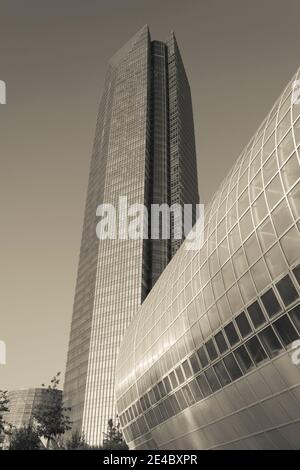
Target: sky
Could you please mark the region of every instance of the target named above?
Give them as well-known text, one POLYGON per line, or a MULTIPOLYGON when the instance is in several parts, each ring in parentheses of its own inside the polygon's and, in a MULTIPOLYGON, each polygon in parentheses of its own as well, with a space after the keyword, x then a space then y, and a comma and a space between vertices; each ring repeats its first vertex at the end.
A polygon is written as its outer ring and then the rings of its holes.
POLYGON ((7 364, 0 366, 0 389, 35 387, 48 382, 57 371, 64 372, 72 310, 89 166, 98 108, 108 60, 121 46, 145 24, 149 25, 152 38, 165 40, 171 30, 175 31, 191 87, 195 124, 199 185, 201 202, 208 203, 212 195, 279 95, 300 64, 300 0, 29 0, 0 0, 0 80, 5 80, 7 88, 7 105, 0 105, 0 202, 1 206, 0 257, 0 339, 6 342, 7 364))

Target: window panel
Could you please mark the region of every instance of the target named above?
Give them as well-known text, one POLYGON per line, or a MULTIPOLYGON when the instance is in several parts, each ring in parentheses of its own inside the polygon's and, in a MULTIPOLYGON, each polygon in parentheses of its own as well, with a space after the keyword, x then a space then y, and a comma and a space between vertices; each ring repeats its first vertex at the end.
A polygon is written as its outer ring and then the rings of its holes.
POLYGON ((300 183, 297 183, 297 184, 292 190, 289 194, 288 197, 289 202, 294 218, 297 219, 300 217, 300 183))
POLYGON ((294 144, 292 135, 291 130, 279 145, 278 148, 278 156, 280 164, 284 163, 294 149, 294 144))
POLYGON ((255 335, 254 337, 247 341, 246 346, 254 363, 258 365, 259 364, 263 361, 267 359, 267 356, 258 339, 255 335))
POLYGON ((257 230, 259 240, 263 250, 265 251, 266 250, 275 242, 276 238, 275 231, 274 233, 273 227, 270 221, 270 219, 267 219, 257 230))
POLYGON ((272 216, 272 218, 276 232, 277 232, 278 236, 281 236, 285 230, 291 226, 293 222, 293 218, 292 217, 288 206, 285 200, 279 204, 279 206, 273 211, 272 216))
POLYGON ((242 337, 244 338, 249 335, 252 331, 251 325, 250 324, 244 312, 243 312, 237 316, 235 320, 238 328, 242 337))
POLYGON ((280 180, 279 176, 277 175, 268 186, 266 189, 266 195, 269 208, 270 212, 272 210, 275 205, 279 202, 283 195, 283 189, 280 180))
POLYGON ((206 353, 202 345, 197 351, 198 356, 200 360, 202 367, 206 367, 207 366, 209 361, 208 360, 206 353))
POLYGON ((299 285, 300 285, 300 265, 297 266, 297 267, 293 269, 293 272, 296 278, 299 285))
POLYGON ((232 258, 235 272, 237 278, 238 278, 244 273, 247 268, 247 262, 243 251, 241 247, 233 256, 232 258))
POLYGON ((255 262, 260 255, 260 249, 255 233, 250 236, 250 238, 245 242, 244 246, 248 263, 251 264, 255 262))
POLYGON ((167 393, 171 392, 172 388, 171 387, 170 381, 168 377, 165 377, 163 380, 165 387, 167 393))
POLYGON ((228 296, 229 303, 233 312, 237 312, 238 311, 242 308, 243 304, 238 288, 236 285, 233 285, 229 290, 227 293, 227 298, 228 296))
POLYGON ((204 374, 200 374, 200 375, 196 377, 196 379, 202 393, 203 397, 206 397, 212 393, 204 374))
POLYGON ((238 283, 240 288, 241 293, 244 301, 244 303, 248 303, 250 301, 256 296, 256 292, 251 278, 249 272, 246 272, 244 276, 242 277, 238 283))
POLYGON ((261 308, 258 302, 256 300, 254 303, 247 308, 249 314, 253 324, 257 329, 259 327, 266 322, 266 320, 263 313, 261 308))
POLYGON ((230 345, 233 346, 239 342, 239 337, 237 333, 233 323, 231 322, 225 326, 224 329, 225 333, 230 345))
POLYGON ((270 281, 270 276, 266 268, 265 264, 263 260, 259 260, 250 270, 255 284, 258 292, 262 291, 263 289, 269 285, 270 281))
POLYGON ((215 392, 221 388, 220 384, 217 378, 213 369, 214 368, 209 368, 205 373, 206 378, 213 392, 215 392))
POLYGON ((216 359, 218 357, 218 353, 217 352, 214 344, 212 339, 211 339, 205 343, 206 348, 208 355, 212 361, 216 359))
POLYGON ((238 209, 239 217, 241 217, 241 216, 249 206, 249 200, 248 191, 247 188, 239 198, 238 203, 238 209))
POLYGON ((223 360, 226 367, 232 380, 236 380, 242 376, 242 373, 239 367, 235 358, 231 352, 230 354, 226 356, 223 360))
POLYGON ((278 245, 277 244, 271 248, 265 255, 265 259, 270 273, 272 277, 272 279, 275 279, 282 274, 287 270, 287 265, 284 259, 280 249, 278 245))
POLYGON ((290 311, 289 310, 289 315, 293 322, 293 323, 297 330, 300 335, 300 305, 298 305, 290 311))
POLYGON ((287 274, 285 277, 278 282, 276 284, 277 289, 285 305, 287 306, 298 298, 298 294, 289 276, 287 274))
POLYGON ((190 361, 192 368, 193 372, 196 373, 200 371, 200 365, 197 357, 196 354, 194 354, 190 357, 190 361))
POLYGON ((271 358, 272 358, 279 354, 282 350, 283 349, 281 344, 275 334, 271 326, 265 329, 258 335, 262 343, 270 357, 271 358))
POLYGON ((282 248, 287 259, 289 264, 291 265, 300 259, 300 236, 298 230, 294 227, 293 227, 281 238, 280 243, 282 248))
POLYGON ((284 315, 284 316, 277 320, 273 325, 275 330, 286 347, 290 345, 291 343, 297 339, 298 339, 298 334, 287 315, 284 315))
POLYGON ((197 401, 203 398, 203 396, 201 391, 196 380, 197 379, 195 379, 190 382, 189 383, 190 388, 193 394, 196 401, 197 401))
POLYGON ((221 354, 222 354, 228 350, 228 346, 225 339, 224 335, 222 331, 219 331, 215 336, 215 340, 219 350, 221 354))
POLYGON ((242 345, 234 351, 234 354, 239 365, 243 373, 245 374, 254 367, 251 359, 245 347, 242 345))
POLYGON ((172 372, 169 375, 169 376, 172 386, 173 389, 177 387, 178 385, 178 381, 174 371, 170 371, 172 372))
POLYGON ((293 155, 284 166, 282 169, 282 176, 283 182, 286 190, 287 192, 300 177, 300 168, 296 153, 293 154, 293 155))
POLYGON ((195 404, 195 400, 191 391, 188 385, 184 385, 186 386, 183 386, 182 391, 184 395, 185 399, 187 402, 190 407, 194 402, 195 404))
POLYGON ((253 200, 259 195, 263 188, 262 175, 260 171, 255 177, 250 184, 250 193, 251 201, 255 201, 253 200))
POLYGON ((232 266, 231 261, 229 261, 223 266, 222 271, 222 273, 225 286, 226 289, 232 285, 235 280, 234 274, 232 266))
POLYGON ((260 223, 264 218, 267 214, 268 211, 264 196, 264 194, 261 194, 253 204, 252 206, 252 210, 254 221, 256 225, 259 225, 260 223))
POLYGON ((190 366, 188 360, 185 360, 182 365, 185 375, 187 379, 192 376, 192 371, 190 366))
POLYGON ((227 371, 222 361, 221 361, 214 365, 214 369, 217 376, 222 386, 224 387, 230 383, 231 381, 231 380, 227 371))
POLYGON ((272 288, 265 293, 261 296, 261 299, 268 315, 271 318, 275 315, 281 311, 281 307, 273 290, 272 288))

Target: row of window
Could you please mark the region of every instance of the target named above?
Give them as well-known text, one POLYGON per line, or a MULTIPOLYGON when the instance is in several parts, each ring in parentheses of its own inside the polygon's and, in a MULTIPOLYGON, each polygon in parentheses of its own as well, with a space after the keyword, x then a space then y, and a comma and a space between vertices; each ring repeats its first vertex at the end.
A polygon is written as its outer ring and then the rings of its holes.
MULTIPOLYGON (((122 426, 126 425, 166 396, 170 392, 180 386, 193 375, 205 370, 201 376, 206 378, 196 380, 204 380, 217 374, 221 386, 226 386, 230 377, 234 380, 240 377, 239 372, 247 373, 254 364, 258 365, 262 361, 279 353, 282 349, 282 345, 287 346, 299 336, 287 316, 280 318, 259 333, 248 340, 246 344, 240 346, 232 353, 228 354, 230 348, 236 347, 241 340, 246 338, 265 324, 267 320, 257 300, 247 308, 247 314, 242 312, 210 339, 193 354, 161 381, 124 412, 120 417, 122 426), (222 360, 209 369, 205 369, 224 354, 227 354, 223 359, 229 374, 224 371, 222 360), (224 374, 219 376, 223 370, 224 374)), ((277 282, 276 287, 285 306, 291 305, 298 297, 298 293, 289 275, 277 282)), ((281 311, 281 307, 272 287, 261 296, 261 300, 270 320, 281 311)), ((295 326, 300 334, 300 307, 296 307, 290 314, 295 326)), ((292 271, 300 285, 300 264, 292 271)), ((212 385, 211 390, 215 391, 212 385)))
MULTIPOLYGON (((239 346, 213 365, 182 386, 185 381, 181 370, 177 367, 176 372, 181 387, 167 397, 163 384, 168 377, 158 384, 161 394, 164 398, 155 407, 150 409, 145 413, 145 417, 141 416, 124 430, 126 439, 131 441, 148 432, 147 425, 150 429, 177 414, 184 409, 205 398, 251 371, 255 366, 259 366, 263 361, 271 359, 280 353, 292 343, 300 337, 300 304, 286 314, 282 316, 250 339, 244 344, 239 346)), ((126 423, 129 415, 121 414, 120 419, 123 427, 126 423)), ((148 404, 146 399, 142 406, 143 410, 148 404)), ((186 379, 191 375, 189 370, 186 379)))

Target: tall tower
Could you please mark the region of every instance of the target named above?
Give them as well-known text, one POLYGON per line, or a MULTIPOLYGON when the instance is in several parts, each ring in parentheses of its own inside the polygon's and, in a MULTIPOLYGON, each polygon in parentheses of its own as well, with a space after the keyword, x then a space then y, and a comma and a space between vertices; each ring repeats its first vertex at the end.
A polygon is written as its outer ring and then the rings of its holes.
MULTIPOLYGON (((69 346, 67 362, 64 393, 67 404, 72 408, 71 415, 74 429, 81 431, 90 444, 96 445, 102 442, 108 419, 115 416, 114 377, 118 351, 124 332, 143 301, 179 246, 182 240, 174 240, 174 234, 171 230, 171 239, 146 240, 99 240, 96 235, 96 210, 99 204, 109 203, 118 208, 119 196, 126 196, 129 204, 144 204, 150 212, 151 204, 198 204, 197 173, 192 110, 190 90, 176 41, 173 33, 167 42, 151 41, 149 27, 145 26, 110 59, 99 110, 90 171, 69 346)), ((143 223, 151 229, 150 218, 143 223)))

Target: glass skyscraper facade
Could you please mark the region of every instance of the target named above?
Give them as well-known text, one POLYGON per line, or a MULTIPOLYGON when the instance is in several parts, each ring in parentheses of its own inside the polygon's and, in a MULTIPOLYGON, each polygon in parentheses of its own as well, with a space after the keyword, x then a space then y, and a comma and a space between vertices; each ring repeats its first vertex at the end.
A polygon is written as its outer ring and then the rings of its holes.
POLYGON ((222 183, 205 211, 203 247, 195 251, 186 250, 184 242, 149 294, 128 328, 121 346, 117 367, 116 384, 117 409, 127 444, 134 449, 300 449, 300 233, 300 100, 295 91, 300 83, 300 68, 273 107, 222 183))
MULTIPOLYGON (((3 413, 3 417, 5 422, 11 425, 16 428, 27 426, 33 423, 33 413, 36 407, 45 402, 48 398, 48 392, 47 388, 30 388, 28 389, 22 389, 10 391, 8 392, 9 406, 9 411, 3 413)), ((56 395, 61 397, 62 392, 61 390, 55 390, 56 395)))
MULTIPOLYGON (((151 204, 195 204, 199 202, 193 120, 190 90, 177 44, 173 33, 166 43, 151 40, 149 31, 146 25, 119 51, 110 60, 98 116, 90 172, 70 337, 65 379, 64 396, 67 405, 71 407, 71 417, 73 428, 82 432, 89 444, 97 445, 101 443, 109 418, 115 418, 115 367, 120 344, 125 330, 183 240, 174 240, 174 232, 169 240, 131 239, 99 240, 96 235, 96 210, 99 204, 108 203, 119 208, 119 196, 126 196, 128 204, 144 204, 150 210, 151 204)), ((144 231, 151 231, 151 219, 144 215, 144 231)), ((126 218, 125 211, 118 216, 126 218)))

